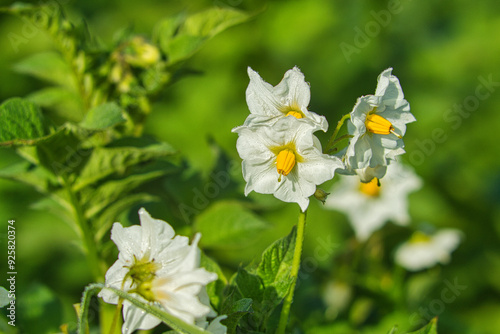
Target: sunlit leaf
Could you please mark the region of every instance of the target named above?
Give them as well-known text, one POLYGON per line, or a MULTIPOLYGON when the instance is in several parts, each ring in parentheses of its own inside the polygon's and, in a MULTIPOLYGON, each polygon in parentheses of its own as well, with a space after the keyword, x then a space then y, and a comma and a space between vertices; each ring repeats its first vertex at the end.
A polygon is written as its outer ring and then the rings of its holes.
POLYGON ((41 111, 35 104, 19 98, 11 98, 0 105, 0 146, 21 145, 31 145, 49 134, 48 127, 41 111))
POLYGON ((425 326, 422 328, 416 331, 407 334, 437 334, 437 317, 435 317, 425 326))
POLYGON ((204 247, 218 249, 240 248, 252 241, 252 239, 258 237, 258 233, 267 228, 268 224, 237 201, 221 201, 214 204, 200 214, 195 221, 195 229, 203 234, 203 238, 201 242, 204 247))
POLYGON ((13 66, 14 70, 20 73, 30 75, 38 79, 63 86, 70 87, 74 85, 72 79, 73 78, 69 67, 59 54, 55 52, 44 52, 35 54, 24 59, 13 66))
POLYGON ((81 127, 89 129, 100 130, 116 125, 125 121, 122 110, 116 103, 112 102, 108 102, 91 109, 87 113, 84 119, 80 124, 81 127))

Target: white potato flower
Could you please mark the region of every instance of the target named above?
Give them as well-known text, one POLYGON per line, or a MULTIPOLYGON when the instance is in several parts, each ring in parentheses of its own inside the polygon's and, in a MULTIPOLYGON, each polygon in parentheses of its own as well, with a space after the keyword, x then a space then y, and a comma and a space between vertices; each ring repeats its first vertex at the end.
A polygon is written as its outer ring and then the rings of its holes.
MULTIPOLYGON (((145 209, 141 207, 139 214, 141 224, 124 228, 120 223, 114 223, 111 232, 111 238, 117 246, 119 251, 118 259, 108 270, 105 277, 105 285, 122 290, 135 295, 138 299, 157 304, 167 312, 188 323, 193 324, 213 312, 207 302, 200 301, 200 295, 206 294, 204 286, 217 279, 217 274, 209 272, 200 267, 200 251, 197 245, 200 238, 199 233, 195 236, 191 246, 187 237, 176 235, 172 227, 164 221, 152 218, 145 209)), ((150 329, 158 325, 162 321, 125 300, 123 304, 123 311, 124 323, 121 332, 128 334, 137 329, 150 329)), ((117 304, 119 297, 109 290, 104 289, 98 294, 106 303, 117 304)))
POLYGON ((410 220, 408 212, 408 195, 421 187, 422 183, 420 178, 410 169, 399 163, 394 162, 387 167, 387 172, 383 180, 380 181, 377 177, 373 177, 369 183, 362 182, 356 177, 342 175, 339 180, 330 191, 331 195, 326 200, 325 207, 337 210, 346 214, 355 232, 357 239, 361 241, 365 241, 370 237, 372 233, 379 229, 389 220, 400 225, 407 225, 410 220))
POLYGON ((348 124, 348 133, 353 136, 346 151, 346 166, 351 169, 360 169, 368 167, 385 166, 397 156, 405 153, 402 137, 406 131, 406 124, 416 120, 410 112, 409 103, 405 100, 401 86, 397 77, 391 74, 392 67, 380 73, 375 94, 359 97, 353 109, 348 124))
POLYGON ((233 129, 239 136, 237 142, 237 149, 242 161, 243 176, 246 182, 245 195, 253 191, 264 194, 272 194, 277 198, 285 202, 297 202, 303 211, 308 207, 309 197, 315 193, 317 185, 333 178, 336 169, 345 167, 339 158, 322 153, 320 141, 312 134, 317 128, 308 122, 304 122, 297 118, 288 116, 281 119, 272 126, 257 126, 253 127, 241 126, 233 129))
POLYGON ((418 231, 413 234, 410 240, 401 245, 396 251, 395 256, 395 261, 400 265, 410 271, 417 271, 431 267, 439 263, 446 264, 450 261, 452 252, 458 247, 462 235, 461 231, 454 229, 443 229, 432 235, 428 235, 418 231))
POLYGON ((246 119, 244 125, 250 127, 263 124, 272 125, 281 118, 291 115, 299 119, 304 119, 318 126, 322 131, 326 132, 328 128, 327 119, 307 110, 310 100, 310 88, 302 72, 296 67, 286 72, 282 80, 277 86, 273 86, 263 80, 258 73, 253 70, 249 67, 248 72, 250 82, 246 91, 246 100, 251 114, 246 119))

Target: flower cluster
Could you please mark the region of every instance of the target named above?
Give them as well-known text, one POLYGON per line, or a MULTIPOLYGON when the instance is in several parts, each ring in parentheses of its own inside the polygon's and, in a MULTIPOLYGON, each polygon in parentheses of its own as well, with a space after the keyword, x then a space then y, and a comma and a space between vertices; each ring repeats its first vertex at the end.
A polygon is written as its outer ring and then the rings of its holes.
MULTIPOLYGON (((253 191, 265 194, 272 194, 281 201, 298 203, 303 211, 308 207, 309 197, 316 193, 316 186, 333 178, 336 171, 344 174, 353 175, 357 174, 362 182, 371 182, 375 177, 377 181, 385 175, 388 165, 399 155, 405 152, 402 137, 406 130, 406 124, 415 121, 397 78, 391 74, 392 68, 383 71, 379 77, 375 95, 360 96, 350 115, 348 126, 348 134, 351 139, 348 146, 341 155, 330 155, 322 153, 321 145, 314 133, 319 130, 326 132, 328 128, 326 118, 308 110, 310 98, 310 88, 299 68, 295 67, 286 72, 281 82, 274 87, 262 79, 256 72, 249 68, 248 73, 250 80, 246 93, 246 99, 250 112, 243 125, 235 128, 231 131, 238 133, 237 149, 242 160, 243 176, 246 182, 245 195, 253 191)), ((319 196, 323 202, 325 196, 319 196)))
POLYGON ((238 134, 237 149, 242 160, 243 176, 246 182, 245 195, 253 191, 265 194, 272 194, 281 201, 298 203, 303 212, 308 207, 309 197, 315 193, 317 185, 333 178, 336 169, 344 167, 339 158, 322 153, 321 144, 313 133, 319 130, 327 131, 328 125, 325 117, 317 115, 307 109, 310 99, 310 89, 299 69, 295 67, 285 73, 284 77, 278 85, 274 87, 264 81, 256 72, 249 68, 250 83, 246 92, 246 98, 250 113, 243 125, 232 129, 238 134))
MULTIPOLYGON (((142 301, 154 303, 169 313, 188 323, 197 325, 213 333, 221 334, 226 332, 226 327, 220 324, 221 317, 216 318, 210 325, 206 320, 207 317, 216 317, 215 313, 210 307, 205 287, 209 283, 217 279, 217 275, 200 268, 200 251, 197 245, 201 235, 197 234, 190 245, 187 237, 176 235, 172 227, 166 222, 152 218, 146 210, 142 208, 139 211, 141 226, 133 226, 125 228, 119 223, 112 225, 111 238, 117 246, 119 251, 118 259, 108 270, 105 278, 107 286, 122 290, 132 294, 142 301)), ((158 325, 161 321, 153 315, 149 314, 125 300, 123 304, 123 312, 124 322, 121 333, 128 334, 138 329, 150 329, 158 325)), ((109 290, 104 289, 99 294, 105 302, 115 304, 119 302, 119 297, 109 290)))
POLYGON ((374 178, 380 179, 385 175, 386 167, 398 156, 405 153, 403 137, 406 131, 406 124, 416 121, 411 113, 409 103, 405 100, 401 86, 397 77, 391 74, 393 68, 388 68, 379 75, 375 95, 366 95, 359 98, 350 114, 350 118, 347 125, 349 134, 352 138, 343 157, 348 172, 359 175, 362 182, 369 182, 374 178))

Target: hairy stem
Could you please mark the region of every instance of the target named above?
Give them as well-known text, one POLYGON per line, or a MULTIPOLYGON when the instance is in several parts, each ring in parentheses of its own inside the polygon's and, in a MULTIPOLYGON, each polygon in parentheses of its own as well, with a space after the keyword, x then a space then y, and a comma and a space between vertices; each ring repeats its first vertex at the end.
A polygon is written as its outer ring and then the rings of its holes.
POLYGON ((301 257, 303 245, 304 238, 304 234, 306 222, 306 216, 307 210, 304 212, 300 212, 299 217, 297 229, 297 235, 295 245, 294 253, 292 263, 291 273, 290 274, 293 280, 287 295, 284 300, 277 331, 275 332, 278 334, 284 334, 287 326, 290 310, 291 305, 293 301, 295 287, 297 280, 300 267, 301 257))

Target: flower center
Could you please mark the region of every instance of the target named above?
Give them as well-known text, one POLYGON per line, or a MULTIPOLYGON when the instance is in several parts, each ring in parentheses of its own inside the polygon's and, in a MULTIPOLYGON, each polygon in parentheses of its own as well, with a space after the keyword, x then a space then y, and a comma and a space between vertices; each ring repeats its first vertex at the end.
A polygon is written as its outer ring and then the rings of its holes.
POLYGON ((281 150, 277 156, 276 165, 279 176, 278 181, 279 182, 281 181, 281 177, 282 175, 287 176, 291 171, 295 165, 296 161, 296 157, 293 151, 293 150, 287 148, 282 150, 281 150))
POLYGON ((373 113, 374 114, 370 114, 366 117, 365 124, 367 131, 377 134, 387 135, 391 133, 395 135, 399 138, 403 138, 394 131, 395 130, 393 126, 389 121, 382 117, 378 115, 373 113))
POLYGON ((139 260, 136 259, 133 265, 130 265, 128 275, 132 280, 135 285, 141 285, 142 283, 149 282, 156 276, 156 272, 158 268, 158 264, 155 263, 153 258, 151 261, 143 259, 139 260))
POLYGON ((287 116, 293 116, 298 119, 299 119, 303 118, 303 114, 301 112, 293 110, 289 111, 286 115, 287 116))
POLYGON ((380 193, 380 184, 378 178, 374 177, 370 182, 365 183, 361 182, 360 187, 360 191, 364 194, 370 197, 378 197, 380 193))
POLYGON ((428 243, 431 241, 431 237, 419 231, 415 232, 415 234, 414 232, 409 241, 411 244, 424 243, 428 243))

